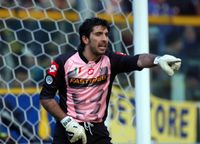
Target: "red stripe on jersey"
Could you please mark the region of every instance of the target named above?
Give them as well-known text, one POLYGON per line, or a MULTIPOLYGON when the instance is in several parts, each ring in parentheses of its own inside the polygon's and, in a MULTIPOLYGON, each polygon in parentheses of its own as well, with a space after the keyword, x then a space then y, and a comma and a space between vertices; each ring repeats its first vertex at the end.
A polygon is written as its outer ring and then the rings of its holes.
POLYGON ((126 54, 121 52, 114 52, 117 54, 123 56, 127 55, 126 54))
POLYGON ((55 77, 57 73, 59 66, 55 61, 53 61, 50 67, 47 72, 48 74, 54 76, 55 77))

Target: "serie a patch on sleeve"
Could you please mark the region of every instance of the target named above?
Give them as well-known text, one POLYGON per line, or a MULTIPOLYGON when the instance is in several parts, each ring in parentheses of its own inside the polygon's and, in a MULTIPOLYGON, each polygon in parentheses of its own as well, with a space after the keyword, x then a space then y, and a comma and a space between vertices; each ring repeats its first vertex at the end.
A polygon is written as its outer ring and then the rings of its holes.
POLYGON ((53 82, 53 76, 49 75, 47 75, 45 79, 45 82, 49 85, 51 85, 53 82))

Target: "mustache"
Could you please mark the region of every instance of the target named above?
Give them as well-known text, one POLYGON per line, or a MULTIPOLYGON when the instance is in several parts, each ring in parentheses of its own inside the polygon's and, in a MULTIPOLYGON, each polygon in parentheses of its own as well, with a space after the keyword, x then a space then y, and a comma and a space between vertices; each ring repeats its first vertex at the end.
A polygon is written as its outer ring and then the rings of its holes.
POLYGON ((108 45, 108 43, 99 43, 98 46, 101 47, 107 47, 108 45))

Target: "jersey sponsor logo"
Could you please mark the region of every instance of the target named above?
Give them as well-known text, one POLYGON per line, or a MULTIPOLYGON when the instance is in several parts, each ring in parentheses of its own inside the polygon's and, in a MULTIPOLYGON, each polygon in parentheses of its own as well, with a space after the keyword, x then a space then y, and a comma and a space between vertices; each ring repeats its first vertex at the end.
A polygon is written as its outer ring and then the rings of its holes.
POLYGON ((53 83, 53 77, 50 75, 46 76, 46 80, 45 78, 46 83, 50 85, 51 84, 53 83))
POLYGON ((100 85, 106 82, 108 77, 107 75, 101 75, 95 78, 85 79, 80 78, 76 78, 72 77, 68 79, 69 86, 73 88, 77 88, 88 87, 99 85, 100 85))
POLYGON ((54 61, 53 61, 50 67, 51 68, 49 68, 47 73, 50 75, 54 76, 55 77, 57 73, 59 65, 58 67, 58 64, 54 61))

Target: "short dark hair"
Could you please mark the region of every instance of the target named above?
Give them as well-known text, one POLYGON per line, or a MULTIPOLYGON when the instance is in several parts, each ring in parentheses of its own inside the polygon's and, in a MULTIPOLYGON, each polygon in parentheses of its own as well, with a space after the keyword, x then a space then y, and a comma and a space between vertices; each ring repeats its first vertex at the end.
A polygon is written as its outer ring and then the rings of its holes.
POLYGON ((89 18, 84 21, 79 28, 79 32, 81 45, 83 48, 85 45, 82 41, 82 36, 85 36, 89 38, 89 36, 92 31, 94 26, 98 26, 100 25, 105 27, 109 30, 107 31, 110 31, 110 27, 107 21, 103 19, 95 17, 91 18, 89 18))

